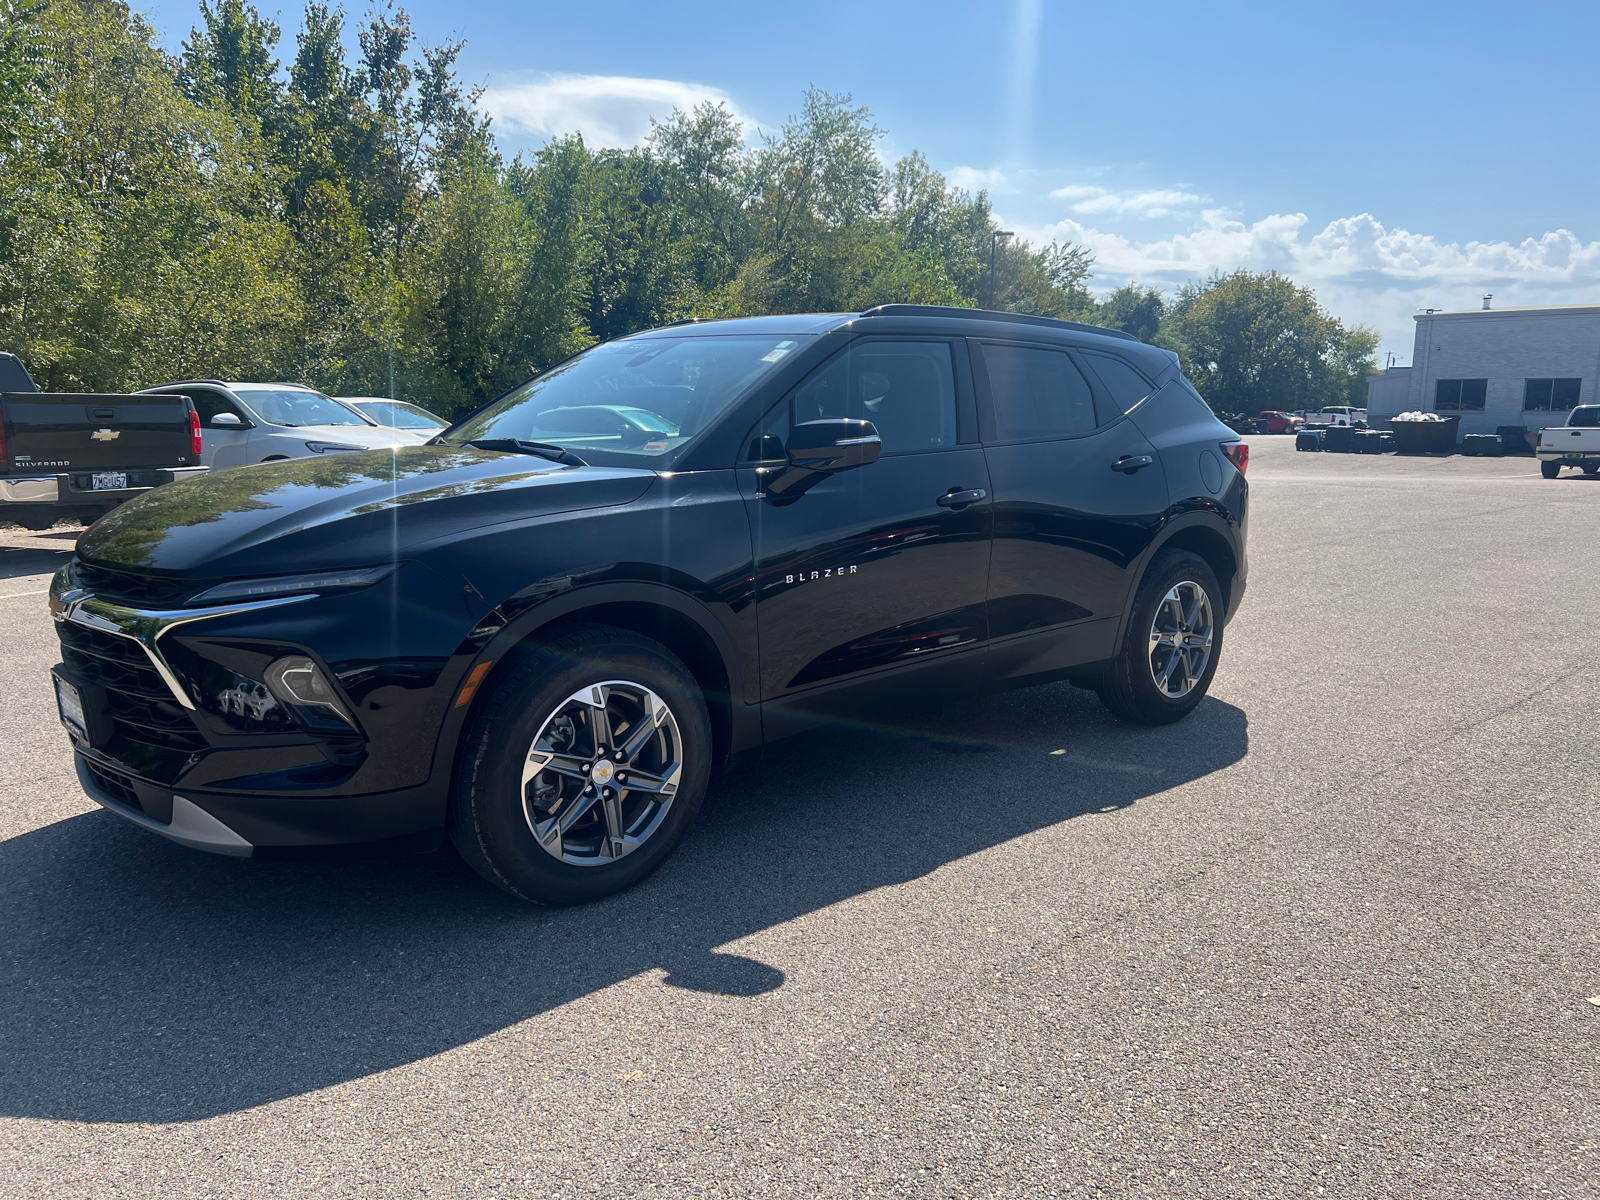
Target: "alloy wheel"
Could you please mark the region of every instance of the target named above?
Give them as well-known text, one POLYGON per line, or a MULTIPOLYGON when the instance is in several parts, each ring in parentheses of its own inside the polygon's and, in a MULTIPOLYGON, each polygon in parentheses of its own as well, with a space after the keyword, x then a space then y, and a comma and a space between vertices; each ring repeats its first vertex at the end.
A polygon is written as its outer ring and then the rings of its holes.
POLYGON ((1168 699, 1179 699, 1187 695, 1204 675, 1212 653, 1214 630, 1211 601, 1205 589, 1199 583, 1185 580, 1170 588, 1157 607, 1149 635, 1149 661, 1152 677, 1158 690, 1168 699))
POLYGON ((522 769, 523 808, 528 827, 543 850, 561 861, 578 866, 599 866, 613 862, 637 850, 660 828, 675 798, 682 773, 682 740, 676 718, 664 700, 648 687, 629 681, 613 680, 586 685, 557 706, 541 727, 528 750, 522 769))

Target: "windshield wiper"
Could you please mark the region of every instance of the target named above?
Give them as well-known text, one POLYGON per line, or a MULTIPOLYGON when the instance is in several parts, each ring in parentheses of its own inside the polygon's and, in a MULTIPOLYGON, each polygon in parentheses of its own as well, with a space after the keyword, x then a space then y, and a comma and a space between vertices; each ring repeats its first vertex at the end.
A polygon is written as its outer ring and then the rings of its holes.
POLYGON ((511 438, 483 438, 462 443, 467 446, 486 450, 528 454, 566 465, 581 467, 589 465, 586 461, 562 447, 548 443, 511 438))

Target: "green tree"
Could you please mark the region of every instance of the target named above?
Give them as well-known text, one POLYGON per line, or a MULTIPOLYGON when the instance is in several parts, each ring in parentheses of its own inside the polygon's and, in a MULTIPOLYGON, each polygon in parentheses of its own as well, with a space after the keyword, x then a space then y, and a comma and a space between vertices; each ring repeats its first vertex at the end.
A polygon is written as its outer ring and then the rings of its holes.
POLYGON ((1265 409, 1314 408, 1347 401, 1376 369, 1373 357, 1378 337, 1365 327, 1348 328, 1321 307, 1312 291, 1273 271, 1259 274, 1240 269, 1182 289, 1169 311, 1163 340, 1177 350, 1187 376, 1216 411, 1248 416, 1265 409))
POLYGON ((1097 305, 1094 321, 1130 334, 1147 343, 1155 341, 1166 312, 1165 298, 1159 289, 1129 283, 1118 288, 1097 305))

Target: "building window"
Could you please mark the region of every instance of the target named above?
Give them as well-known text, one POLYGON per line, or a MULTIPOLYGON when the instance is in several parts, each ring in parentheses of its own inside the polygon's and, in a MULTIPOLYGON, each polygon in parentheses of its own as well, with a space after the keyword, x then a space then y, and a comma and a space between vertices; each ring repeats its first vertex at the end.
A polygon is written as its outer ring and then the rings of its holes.
POLYGON ((1438 379, 1436 383, 1435 411, 1484 411, 1486 402, 1487 379, 1438 379))
POLYGON ((1579 405, 1582 378, 1554 378, 1536 379, 1530 378, 1525 381, 1525 396, 1523 408, 1528 411, 1567 411, 1579 405))

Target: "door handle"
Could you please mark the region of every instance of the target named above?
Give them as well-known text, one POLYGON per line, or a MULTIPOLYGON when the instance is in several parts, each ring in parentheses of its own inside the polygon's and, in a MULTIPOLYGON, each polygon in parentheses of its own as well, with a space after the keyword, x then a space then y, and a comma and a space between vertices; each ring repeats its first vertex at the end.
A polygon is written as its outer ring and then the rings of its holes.
POLYGON ((948 493, 938 497, 936 502, 940 507, 959 508, 986 499, 987 494, 983 489, 953 490, 948 493))
POLYGON ((1123 455, 1111 464, 1111 469, 1128 474, 1132 474, 1145 467, 1153 465, 1155 459, 1150 455, 1123 455))

